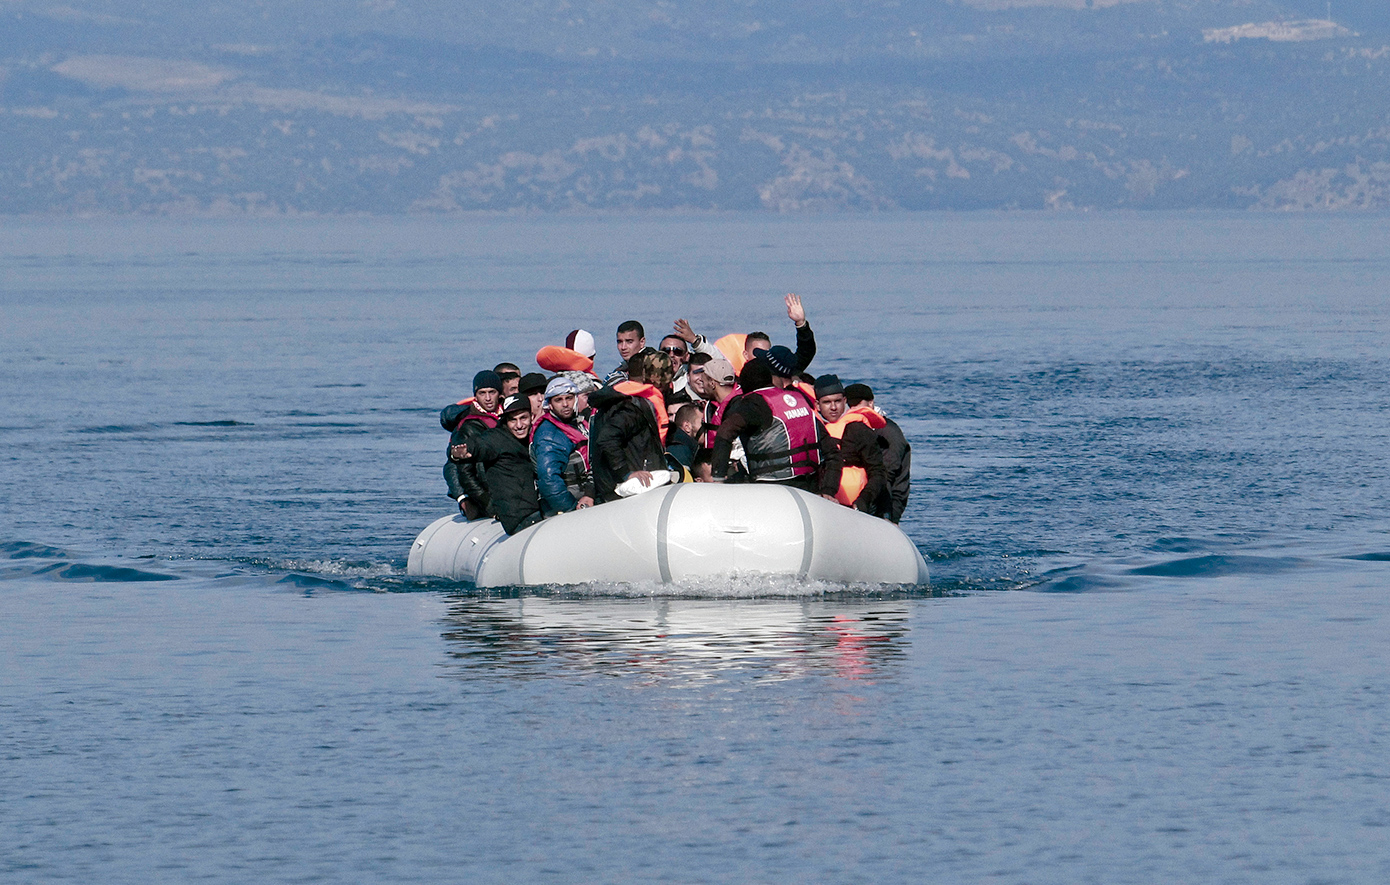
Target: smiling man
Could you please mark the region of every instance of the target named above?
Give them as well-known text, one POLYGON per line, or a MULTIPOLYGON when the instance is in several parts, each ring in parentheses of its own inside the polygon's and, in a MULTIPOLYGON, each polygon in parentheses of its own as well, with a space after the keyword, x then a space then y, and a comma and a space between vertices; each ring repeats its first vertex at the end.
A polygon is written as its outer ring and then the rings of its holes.
POLYGON ((536 480, 536 471, 531 458, 529 441, 532 422, 529 397, 513 395, 504 402, 499 424, 474 441, 463 443, 451 452, 451 458, 467 463, 479 464, 483 469, 481 474, 489 496, 492 511, 507 533, 512 534, 540 520, 542 516, 536 480))

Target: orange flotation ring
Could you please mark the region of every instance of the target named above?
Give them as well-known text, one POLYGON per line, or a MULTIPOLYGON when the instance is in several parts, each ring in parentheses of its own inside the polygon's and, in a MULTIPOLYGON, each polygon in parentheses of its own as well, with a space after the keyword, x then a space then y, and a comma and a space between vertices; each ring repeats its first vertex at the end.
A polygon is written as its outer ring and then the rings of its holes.
POLYGON ((586 372, 591 372, 594 364, 592 359, 568 348, 551 345, 543 347, 537 352, 536 361, 541 368, 554 373, 571 370, 586 372))

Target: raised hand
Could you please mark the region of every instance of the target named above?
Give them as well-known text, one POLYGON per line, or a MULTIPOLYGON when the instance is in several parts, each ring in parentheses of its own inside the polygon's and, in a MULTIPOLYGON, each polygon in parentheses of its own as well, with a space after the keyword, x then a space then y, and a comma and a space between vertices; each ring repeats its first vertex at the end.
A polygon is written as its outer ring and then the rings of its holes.
POLYGON ((695 344, 697 337, 688 321, 682 318, 675 321, 673 329, 676 335, 690 344, 695 344))
POLYGON ((787 307, 788 316, 793 322, 798 329, 806 323, 806 315, 801 300, 797 295, 788 293, 784 300, 787 307))

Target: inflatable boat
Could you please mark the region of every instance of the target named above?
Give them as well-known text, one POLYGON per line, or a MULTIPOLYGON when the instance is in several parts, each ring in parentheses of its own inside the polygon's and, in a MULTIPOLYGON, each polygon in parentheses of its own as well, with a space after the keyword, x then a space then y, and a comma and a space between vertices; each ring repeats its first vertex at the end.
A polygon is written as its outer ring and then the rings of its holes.
POLYGON ((924 584, 929 579, 926 563, 914 544, 896 525, 797 489, 767 484, 736 485, 683 483, 599 506, 554 516, 508 537, 495 519, 468 521, 461 515, 446 516, 429 525, 416 539, 409 554, 408 573, 414 576, 439 576, 472 583, 481 588, 621 582, 676 583, 714 578, 762 575, 841 583, 924 584))

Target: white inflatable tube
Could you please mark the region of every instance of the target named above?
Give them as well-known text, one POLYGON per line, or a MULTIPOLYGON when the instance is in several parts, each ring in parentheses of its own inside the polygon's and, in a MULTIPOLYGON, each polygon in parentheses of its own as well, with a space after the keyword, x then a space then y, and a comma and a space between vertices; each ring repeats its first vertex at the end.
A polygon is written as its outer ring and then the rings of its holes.
POLYGON ((408 574, 446 577, 487 587, 583 584, 595 582, 676 582, 728 576, 764 575, 842 583, 925 584, 929 578, 926 563, 914 544, 893 524, 796 489, 770 484, 721 485, 684 483, 599 506, 556 516, 507 537, 495 519, 469 522, 460 515, 441 518, 425 529, 411 546, 408 574))

